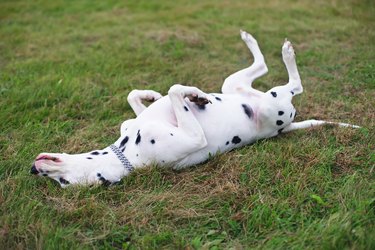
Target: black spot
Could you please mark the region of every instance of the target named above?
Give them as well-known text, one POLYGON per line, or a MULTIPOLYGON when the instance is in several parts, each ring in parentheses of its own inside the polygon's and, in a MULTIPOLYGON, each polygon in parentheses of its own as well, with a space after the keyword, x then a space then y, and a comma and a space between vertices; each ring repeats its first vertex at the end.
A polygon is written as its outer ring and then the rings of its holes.
POLYGON ((229 143, 229 141, 227 141, 226 144, 227 146, 229 143))
POLYGON ((221 101, 222 101, 222 99, 218 97, 215 97, 216 100, 221 101))
POLYGON ((94 159, 91 157, 87 157, 87 159, 92 160, 90 159, 94 159))
POLYGON ((137 157, 140 155, 136 154, 137 157))
POLYGON ((293 95, 294 95, 294 92, 292 91, 289 92, 293 95))
POLYGON ((104 155, 108 154, 108 152, 103 152, 102 155, 104 155))
POLYGON ((153 144, 155 144, 155 140, 153 138, 150 142, 153 144))
POLYGON ((121 141, 120 145, 120 149, 122 147, 128 142, 129 138, 128 136, 124 136, 126 137, 121 141))
POLYGON ((284 111, 278 111, 278 115, 280 116, 284 114, 284 111))
POLYGON ((245 104, 242 104, 242 106, 246 115, 250 118, 253 116, 253 112, 249 105, 245 104))
POLYGON ((61 184, 65 184, 66 185, 71 183, 65 179, 61 177, 60 176, 59 180, 61 184))
POLYGON ((290 113, 290 118, 292 118, 293 113, 290 113))
POLYGON ((296 117, 297 113, 297 111, 295 111, 294 118, 296 117))
POLYGON ((278 130, 278 134, 281 134, 284 128, 282 128, 278 130))
POLYGON ((196 104, 197 107, 201 110, 205 110, 206 106, 205 104, 201 105, 200 104, 196 104))
POLYGON ((111 184, 112 183, 103 177, 100 177, 99 180, 100 180, 102 185, 106 187, 110 186, 111 184))
POLYGON ((125 147, 120 150, 123 152, 124 152, 126 147, 125 147))
POLYGON ((241 140, 238 136, 234 136, 232 140, 232 143, 237 144, 241 142, 241 140))
POLYGON ((271 94, 272 96, 276 98, 277 97, 277 93, 272 91, 271 94))
POLYGON ((163 161, 162 159, 162 163, 165 163, 164 159, 163 161))
POLYGON ((135 144, 138 145, 141 141, 141 139, 140 130, 138 130, 136 139, 135 144))
POLYGON ((101 154, 97 151, 95 151, 90 154, 92 155, 97 155, 101 154))
POLYGON ((189 111, 189 110, 185 105, 184 107, 185 111, 189 111))
POLYGON ((279 126, 283 124, 284 122, 281 120, 277 120, 276 124, 279 126))
POLYGON ((45 174, 41 174, 44 176, 48 176, 48 174, 44 173, 45 174))
POLYGON ((171 136, 174 136, 173 133, 170 133, 171 136))
POLYGON ((101 174, 99 173, 96 174, 98 175, 96 176, 101 177, 101 174))

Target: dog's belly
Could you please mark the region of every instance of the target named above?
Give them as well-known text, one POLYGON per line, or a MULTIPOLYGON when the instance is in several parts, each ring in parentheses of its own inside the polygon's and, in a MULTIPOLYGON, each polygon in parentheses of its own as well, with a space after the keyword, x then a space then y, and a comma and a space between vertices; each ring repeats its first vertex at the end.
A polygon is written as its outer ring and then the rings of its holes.
POLYGON ((194 104, 190 103, 190 106, 196 117, 203 129, 208 143, 206 147, 189 155, 176 164, 175 168, 183 167, 200 163, 208 159, 209 157, 219 153, 223 153, 231 150, 251 143, 258 139, 257 122, 258 122, 257 115, 258 110, 255 101, 239 95, 220 95, 216 94, 214 95, 222 100, 220 101, 216 100, 215 98, 211 99, 212 104, 207 104, 205 109, 202 110, 194 104))
MULTIPOLYGON (((253 142, 258 139, 257 122, 257 112, 258 100, 239 95, 232 95, 216 94, 210 96, 210 103, 200 107, 193 103, 188 101, 189 110, 193 113, 200 124, 205 134, 207 142, 207 146, 192 153, 183 158, 172 163, 177 168, 193 165, 204 161, 214 154, 225 152, 230 150, 253 142)), ((177 126, 174 112, 168 97, 164 97, 151 105, 137 117, 135 126, 151 122, 159 122, 168 126, 175 127, 177 126)), ((169 137, 168 140, 179 140, 174 137, 169 137)))

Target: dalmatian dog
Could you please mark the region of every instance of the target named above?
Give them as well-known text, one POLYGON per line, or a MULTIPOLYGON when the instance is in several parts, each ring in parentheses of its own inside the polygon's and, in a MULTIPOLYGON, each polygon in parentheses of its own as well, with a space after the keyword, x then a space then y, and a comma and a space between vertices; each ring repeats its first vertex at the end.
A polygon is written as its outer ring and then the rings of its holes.
POLYGON ((226 78, 222 87, 222 93, 207 94, 195 87, 176 84, 169 89, 167 97, 151 90, 132 90, 127 99, 137 118, 128 120, 121 124, 121 137, 113 144, 103 149, 80 154, 70 154, 42 153, 38 155, 31 169, 31 173, 41 176, 47 176, 55 180, 63 187, 71 185, 87 185, 99 183, 109 185, 119 182, 121 178, 128 175, 135 169, 153 165, 169 166, 179 169, 198 164, 207 160, 210 155, 226 152, 262 139, 273 137, 279 134, 325 124, 336 124, 340 126, 357 128, 358 126, 342 123, 336 123, 318 120, 307 120, 300 122, 293 122, 296 112, 292 104, 292 98, 303 91, 292 44, 286 39, 282 47, 282 58, 285 64, 290 81, 284 85, 275 87, 265 92, 252 88, 252 82, 268 72, 266 64, 257 42, 253 37, 245 31, 241 31, 241 37, 254 57, 254 61, 252 65, 233 74, 226 78), (147 108, 143 101, 154 101, 147 108))

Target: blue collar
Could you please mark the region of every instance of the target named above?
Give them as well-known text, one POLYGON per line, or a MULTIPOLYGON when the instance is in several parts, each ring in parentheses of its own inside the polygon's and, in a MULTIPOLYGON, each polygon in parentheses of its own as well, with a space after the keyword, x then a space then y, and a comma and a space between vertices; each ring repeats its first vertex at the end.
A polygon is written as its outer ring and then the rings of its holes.
POLYGON ((113 144, 109 146, 110 148, 115 154, 125 168, 125 169, 129 171, 127 172, 131 172, 135 169, 134 168, 129 161, 120 150, 118 147, 113 144))

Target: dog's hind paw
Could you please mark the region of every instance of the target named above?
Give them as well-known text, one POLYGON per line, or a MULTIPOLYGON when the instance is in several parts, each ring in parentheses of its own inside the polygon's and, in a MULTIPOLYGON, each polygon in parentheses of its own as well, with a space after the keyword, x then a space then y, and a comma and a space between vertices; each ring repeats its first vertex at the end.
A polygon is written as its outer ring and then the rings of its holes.
POLYGON ((282 56, 284 61, 288 61, 295 58, 295 52, 292 43, 286 39, 282 47, 282 56))
POLYGON ((250 34, 245 31, 241 30, 240 29, 241 38, 245 43, 250 45, 251 44, 256 44, 257 42, 255 38, 250 34))

